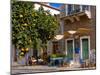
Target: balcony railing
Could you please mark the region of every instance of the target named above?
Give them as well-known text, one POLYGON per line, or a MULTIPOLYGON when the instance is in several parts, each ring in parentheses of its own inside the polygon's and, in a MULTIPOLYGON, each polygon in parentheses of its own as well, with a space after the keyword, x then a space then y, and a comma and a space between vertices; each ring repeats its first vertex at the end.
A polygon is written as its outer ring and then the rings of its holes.
POLYGON ((73 10, 67 13, 69 14, 66 15, 72 15, 80 12, 84 12, 88 17, 89 18, 91 18, 91 12, 90 11, 85 9, 85 10, 76 9, 74 10, 73 10))
POLYGON ((69 11, 68 14, 69 15, 70 15, 80 12, 80 9, 74 9, 76 10, 69 11))

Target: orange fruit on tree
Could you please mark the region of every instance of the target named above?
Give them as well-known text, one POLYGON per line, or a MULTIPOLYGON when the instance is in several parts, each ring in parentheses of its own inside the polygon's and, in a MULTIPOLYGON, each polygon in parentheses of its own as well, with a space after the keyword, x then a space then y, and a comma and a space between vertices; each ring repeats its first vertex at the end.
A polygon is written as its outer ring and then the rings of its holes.
POLYGON ((30 49, 26 48, 26 52, 27 51, 30 49))
POLYGON ((24 48, 22 48, 21 51, 24 51, 24 48))

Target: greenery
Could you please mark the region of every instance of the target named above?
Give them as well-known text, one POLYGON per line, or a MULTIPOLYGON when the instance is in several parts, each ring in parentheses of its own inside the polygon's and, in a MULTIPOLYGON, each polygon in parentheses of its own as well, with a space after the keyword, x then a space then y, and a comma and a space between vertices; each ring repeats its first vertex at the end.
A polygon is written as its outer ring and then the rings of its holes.
POLYGON ((17 49, 28 48, 28 49, 32 48, 36 50, 39 50, 40 47, 42 47, 46 49, 46 45, 48 41, 53 39, 56 33, 57 27, 58 27, 58 23, 55 17, 50 14, 50 12, 44 10, 42 6, 37 10, 34 9, 34 3, 32 2, 30 2, 16 1, 15 0, 11 2, 11 9, 12 9, 11 11, 12 15, 11 13, 12 23, 12 42, 14 46, 15 44, 15 50, 17 49))
MULTIPOLYGON (((32 12, 34 12, 33 7, 34 9, 33 3, 26 2, 28 3, 22 2, 14 2, 12 5, 12 40, 14 41, 12 41, 14 45, 16 45, 17 48, 21 48, 30 47, 32 43, 31 42, 31 36, 33 35, 30 35, 32 31, 31 28, 33 29, 34 27, 33 28, 34 24, 33 26, 34 22, 34 18, 33 20, 34 17, 32 17, 32 12)), ((36 35, 35 32, 34 35, 36 35)))
POLYGON ((49 57, 54 58, 65 57, 67 57, 67 55, 63 54, 53 54, 49 57))

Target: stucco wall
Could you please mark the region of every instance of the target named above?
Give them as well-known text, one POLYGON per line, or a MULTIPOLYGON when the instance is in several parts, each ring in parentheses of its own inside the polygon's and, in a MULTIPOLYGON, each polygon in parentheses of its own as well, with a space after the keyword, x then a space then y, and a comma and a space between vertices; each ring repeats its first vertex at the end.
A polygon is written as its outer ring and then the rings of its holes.
MULTIPOLYGON (((80 21, 76 21, 76 20, 73 22, 72 22, 69 20, 65 20, 64 23, 64 32, 66 32, 70 30, 77 30, 79 28, 84 28, 91 29, 91 31, 87 34, 80 35, 79 37, 84 36, 90 36, 90 49, 96 49, 96 18, 95 9, 97 9, 93 6, 91 6, 91 18, 90 19, 85 15, 84 15, 80 17, 80 21)), ((67 39, 67 38, 68 37, 64 38, 67 39)), ((65 45, 65 42, 64 43, 65 45)))

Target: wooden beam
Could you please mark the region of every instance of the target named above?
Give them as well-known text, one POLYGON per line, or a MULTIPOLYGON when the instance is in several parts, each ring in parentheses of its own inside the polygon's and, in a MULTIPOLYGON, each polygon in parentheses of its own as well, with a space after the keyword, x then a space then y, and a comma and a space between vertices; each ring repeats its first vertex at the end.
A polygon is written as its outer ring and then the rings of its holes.
POLYGON ((74 22, 74 18, 72 17, 65 17, 64 20, 69 20, 73 23, 74 22))
POLYGON ((78 21, 80 21, 80 16, 76 15, 72 16, 78 21))

